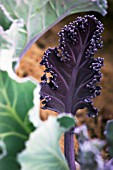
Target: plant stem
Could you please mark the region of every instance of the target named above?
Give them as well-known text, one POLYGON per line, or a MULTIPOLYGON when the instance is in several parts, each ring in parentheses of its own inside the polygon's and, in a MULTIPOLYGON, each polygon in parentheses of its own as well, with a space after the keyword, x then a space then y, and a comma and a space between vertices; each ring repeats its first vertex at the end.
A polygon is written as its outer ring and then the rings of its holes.
POLYGON ((64 138, 64 151, 66 159, 68 163, 68 165, 70 169, 71 170, 76 170, 75 161, 74 145, 74 133, 73 135, 72 130, 68 131, 70 132, 65 133, 64 138))

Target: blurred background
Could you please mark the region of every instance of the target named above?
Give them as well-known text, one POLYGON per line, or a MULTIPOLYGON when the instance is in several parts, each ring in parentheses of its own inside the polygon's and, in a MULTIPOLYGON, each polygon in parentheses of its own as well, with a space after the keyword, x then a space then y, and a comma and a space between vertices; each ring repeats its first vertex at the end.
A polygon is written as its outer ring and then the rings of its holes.
MULTIPOLYGON (((113 108, 112 110, 113 104, 113 1, 109 0, 108 3, 108 14, 104 17, 99 14, 94 12, 82 13, 75 14, 68 17, 64 19, 47 32, 34 44, 31 47, 21 61, 20 65, 17 70, 17 74, 21 77, 25 77, 29 75, 33 77, 39 81, 40 83, 40 78, 43 74, 43 72, 44 68, 39 65, 40 62, 44 52, 48 47, 53 47, 58 45, 58 41, 59 37, 58 38, 58 33, 62 27, 70 22, 72 22, 78 16, 83 16, 86 14, 92 14, 96 16, 99 20, 101 20, 104 25, 105 31, 104 29, 103 37, 104 45, 103 49, 96 54, 96 56, 99 56, 105 59, 104 65, 105 63, 105 65, 102 69, 103 76, 101 85, 102 87, 102 95, 98 97, 94 100, 94 105, 100 110, 99 113, 98 117, 94 118, 88 118, 86 115, 86 111, 84 110, 78 110, 77 115, 78 121, 79 119, 79 124, 81 124, 86 123, 90 134, 92 138, 99 138, 103 139, 104 138, 103 131, 104 133, 104 128, 107 121, 108 120, 113 119, 113 108)), ((46 111, 40 110, 40 115, 42 120, 46 120, 50 114, 54 115, 58 114, 57 113, 50 111, 46 111)))

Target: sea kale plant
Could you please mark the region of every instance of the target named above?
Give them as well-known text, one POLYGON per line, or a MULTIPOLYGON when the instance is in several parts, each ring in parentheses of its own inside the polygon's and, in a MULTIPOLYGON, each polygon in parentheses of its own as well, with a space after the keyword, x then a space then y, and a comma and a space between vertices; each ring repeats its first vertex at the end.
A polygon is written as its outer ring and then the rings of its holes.
MULTIPOLYGON (((88 111, 88 116, 94 117, 98 115, 98 111, 93 105, 92 99, 99 95, 101 88, 98 84, 101 80, 102 74, 100 71, 103 64, 103 58, 97 57, 99 58, 94 58, 94 54, 100 49, 102 48, 103 44, 101 34, 103 31, 103 25, 95 16, 91 15, 87 15, 83 17, 79 17, 74 21, 68 25, 64 26, 59 33, 60 38, 59 42, 59 46, 54 48, 49 48, 45 53, 40 64, 45 66, 44 74, 41 78, 42 82, 41 83, 41 91, 40 93, 43 106, 42 108, 52 110, 57 112, 60 114, 64 113, 69 114, 75 116, 78 109, 83 109, 81 108, 87 107, 88 111), (50 76, 47 74, 50 73, 50 76)), ((64 134, 64 148, 65 156, 67 160, 70 170, 76 170, 75 164, 74 141, 74 137, 73 128, 64 134)))

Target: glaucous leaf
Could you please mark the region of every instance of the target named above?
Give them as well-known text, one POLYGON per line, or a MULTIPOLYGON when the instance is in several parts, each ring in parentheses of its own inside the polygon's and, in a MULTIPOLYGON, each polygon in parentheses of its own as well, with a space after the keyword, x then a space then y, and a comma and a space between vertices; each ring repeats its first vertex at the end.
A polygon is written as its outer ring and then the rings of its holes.
POLYGON ((33 101, 34 106, 29 112, 29 119, 32 123, 34 126, 35 127, 39 127, 42 122, 40 118, 40 113, 39 115, 40 111, 40 95, 39 94, 40 90, 40 86, 38 83, 37 86, 34 90, 33 95, 34 96, 33 101))
POLYGON ((87 107, 89 111, 88 115, 93 117, 99 113, 97 109, 93 107, 92 98, 96 97, 96 96, 100 95, 101 88, 96 84, 101 80, 102 75, 100 71, 103 64, 103 58, 98 57, 97 59, 93 57, 98 50, 102 48, 103 43, 101 39, 101 34, 103 31, 103 24, 99 21, 92 15, 87 15, 84 17, 79 17, 74 21, 68 25, 65 25, 61 30, 59 34, 60 38, 59 42, 59 46, 54 48, 50 48, 45 52, 40 64, 45 66, 44 74, 41 78, 42 81, 41 86, 41 98, 43 106, 42 109, 48 109, 53 110, 59 113, 70 113, 74 115, 78 109, 83 109, 81 108, 87 107), (48 71, 52 75, 48 77, 48 71))
MULTIPOLYGON (((45 1, 39 0, 32 0, 34 1, 28 0, 23 0, 19 1, 15 0, 8 1, 10 0, 0 0, 0 9, 8 18, 12 23, 13 24, 17 21, 19 21, 21 28, 19 28, 17 33, 14 37, 16 39, 12 39, 11 43, 9 46, 9 41, 5 39, 7 41, 5 46, 8 46, 7 51, 7 53, 3 53, 5 48, 4 46, 2 49, 2 55, 4 58, 8 58, 9 57, 8 53, 9 49, 11 53, 10 56, 12 59, 10 59, 12 62, 13 57, 22 57, 34 42, 42 35, 54 25, 60 21, 62 19, 70 14, 79 12, 90 11, 95 11, 99 12, 103 15, 105 15, 106 14, 107 2, 106 0, 94 0, 96 1, 90 0, 75 0, 77 1, 71 0, 62 0, 64 1, 58 0, 43 0, 45 1), (13 41, 13 45, 12 47, 12 43, 13 41), (13 51, 11 50, 13 47, 13 51)), ((1 40, 0 38, 0 44, 4 44, 3 39, 1 40)), ((12 30, 11 34, 14 33, 15 35, 15 31, 13 32, 12 30)))
MULTIPOLYGON (((108 142, 108 149, 109 153, 113 158, 113 120, 111 120, 107 121, 107 122, 104 134, 105 134, 106 138, 108 142)), ((112 160, 112 162, 113 162, 113 161, 112 160)))
POLYGON ((93 145, 93 143, 89 140, 81 144, 79 142, 80 146, 79 144, 80 149, 78 153, 78 156, 77 161, 78 161, 80 165, 80 169, 83 170, 104 170, 104 163, 103 159, 101 155, 101 153, 95 145, 93 145))
MULTIPOLYGON (((0 160, 0 169, 3 170, 7 170, 7 168, 13 170, 19 170, 20 168, 16 161, 16 157, 17 153, 21 151, 24 147, 24 142, 28 139, 29 135, 29 134, 34 128, 30 122, 28 120, 28 114, 29 110, 33 107, 33 101, 32 103, 33 97, 33 91, 36 86, 31 82, 30 81, 20 84, 16 82, 9 78, 7 73, 5 72, 0 71, 0 139, 4 144, 6 148, 7 155, 5 154, 0 160)), ((3 148, 2 146, 1 149, 3 148)))
POLYGON ((44 169, 49 170, 69 170, 67 163, 62 152, 61 151, 59 144, 59 140, 62 134, 70 128, 74 126, 75 122, 74 123, 74 118, 65 114, 59 117, 58 115, 58 118, 50 116, 46 122, 45 122, 37 129, 30 135, 29 141, 26 142, 26 149, 19 154, 18 159, 21 165, 21 170, 40 170, 44 169), (67 126, 67 121, 68 119, 71 120, 71 125, 68 129, 67 126), (62 125, 60 120, 61 118, 62 120, 64 115, 64 118, 63 125, 62 125), (66 119, 66 123, 65 121, 66 119))
MULTIPOLYGON (((18 43, 18 36, 19 32, 23 25, 22 21, 16 20, 10 25, 9 29, 5 30, 4 31, 3 27, 0 27, 0 70, 5 71, 7 71, 10 77, 13 79, 17 80, 18 81, 23 81, 21 80, 23 79, 19 80, 13 70, 12 65, 13 61, 15 61, 15 59, 13 58, 15 54, 16 46, 17 41, 18 43)), ((18 47, 19 49, 19 46, 18 47)))
POLYGON ((113 158, 105 164, 105 169, 103 170, 113 170, 113 158))
POLYGON ((88 135, 88 131, 86 126, 85 125, 81 125, 83 126, 76 127, 74 131, 74 133, 75 133, 78 140, 79 146, 79 148, 77 158, 78 163, 79 161, 80 166, 80 170, 104 170, 104 162, 102 158, 101 153, 100 151, 105 144, 105 142, 101 140, 97 139, 90 139, 90 137, 88 135))

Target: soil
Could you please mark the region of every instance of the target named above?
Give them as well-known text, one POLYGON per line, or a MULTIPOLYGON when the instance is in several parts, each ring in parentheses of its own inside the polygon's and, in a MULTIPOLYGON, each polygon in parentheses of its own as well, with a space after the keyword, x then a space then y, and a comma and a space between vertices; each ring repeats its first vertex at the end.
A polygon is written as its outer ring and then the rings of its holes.
MULTIPOLYGON (((104 57, 105 61, 105 65, 102 69, 103 74, 102 83, 102 95, 98 97, 94 100, 94 105, 98 108, 100 109, 99 114, 99 116, 95 118, 89 118, 86 116, 86 112, 83 110, 79 110, 77 113, 77 118, 79 119, 80 123, 80 124, 85 123, 87 124, 91 137, 97 137, 102 139, 104 138, 103 131, 104 133, 104 128, 107 121, 108 120, 113 119, 113 108, 112 110, 113 102, 113 2, 111 1, 110 0, 109 5, 108 14, 104 17, 97 13, 91 12, 87 14, 93 14, 97 16, 104 24, 105 30, 103 34, 104 47, 103 48, 96 56, 104 57)), ((58 45, 58 40, 59 38, 57 33, 59 32, 62 27, 70 22, 71 22, 78 16, 85 15, 82 13, 78 13, 80 14, 72 15, 64 19, 51 29, 47 32, 35 43, 34 43, 26 54, 21 61, 19 66, 17 70, 17 74, 21 77, 24 77, 29 75, 34 77, 35 78, 40 82, 40 78, 43 74, 43 72, 44 68, 39 65, 40 62, 44 52, 48 47, 53 47, 58 45)), ((46 120, 48 117, 48 115, 57 115, 57 113, 51 111, 45 110, 47 111, 41 110, 40 111, 40 115, 42 120, 46 120)), ((63 150, 63 139, 62 137, 61 144, 63 150)), ((75 143, 75 148, 78 146, 76 141, 75 143)))

